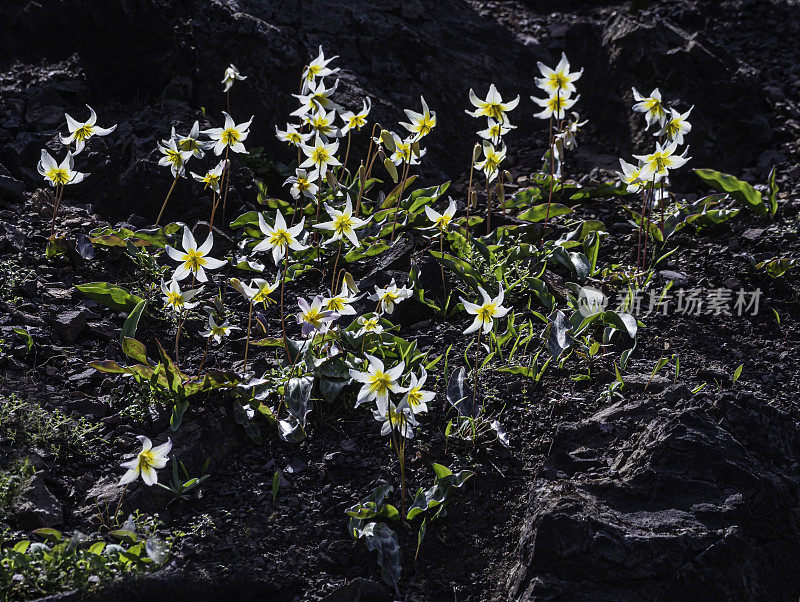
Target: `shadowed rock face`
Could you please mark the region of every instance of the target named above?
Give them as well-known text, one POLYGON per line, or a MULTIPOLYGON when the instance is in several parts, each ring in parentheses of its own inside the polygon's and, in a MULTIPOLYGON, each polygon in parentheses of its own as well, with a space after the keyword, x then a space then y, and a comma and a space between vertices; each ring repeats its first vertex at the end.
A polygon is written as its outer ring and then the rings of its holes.
POLYGON ((512 599, 565 599, 608 600, 634 596, 638 599, 674 599, 687 594, 714 599, 792 599, 793 572, 799 560, 800 525, 796 517, 800 492, 797 469, 800 435, 789 417, 744 395, 725 394, 716 398, 703 395, 671 405, 675 389, 668 389, 662 397, 617 404, 561 432, 550 457, 534 484, 529 514, 520 540, 517 565, 507 583, 512 599))

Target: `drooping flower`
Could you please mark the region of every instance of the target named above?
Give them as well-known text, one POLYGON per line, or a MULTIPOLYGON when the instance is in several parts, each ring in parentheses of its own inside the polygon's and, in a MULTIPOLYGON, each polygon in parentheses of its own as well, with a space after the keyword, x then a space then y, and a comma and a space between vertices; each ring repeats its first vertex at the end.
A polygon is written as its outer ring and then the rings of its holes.
POLYGON ((342 134, 345 135, 349 133, 352 129, 359 130, 365 126, 367 122, 367 117, 371 110, 371 98, 366 98, 363 102, 363 106, 360 112, 356 113, 349 111, 340 112, 340 116, 345 125, 341 129, 342 134))
POLYGON ((322 138, 323 142, 327 142, 331 138, 338 138, 342 137, 342 131, 335 125, 336 113, 334 110, 328 111, 320 107, 318 110, 312 113, 308 113, 301 116, 301 120, 311 128, 318 136, 322 138))
POLYGON ((382 361, 376 357, 366 354, 368 362, 367 371, 349 370, 350 376, 357 382, 363 385, 359 391, 356 402, 356 408, 363 403, 375 400, 379 411, 385 414, 388 408, 390 393, 402 393, 403 389, 398 381, 404 370, 406 364, 402 362, 387 371, 382 361))
POLYGON ((692 106, 687 112, 682 114, 673 108, 665 121, 662 128, 659 132, 654 132, 655 136, 665 135, 668 141, 675 141, 679 145, 684 144, 684 135, 691 131, 692 127, 687 119, 693 108, 692 106))
POLYGON ((339 142, 335 140, 330 143, 324 142, 319 135, 316 135, 313 147, 312 145, 301 144, 301 149, 307 158, 299 167, 303 168, 314 167, 322 177, 326 173, 329 167, 341 165, 335 154, 338 150, 339 146, 339 142))
POLYGON ((254 117, 251 116, 249 121, 237 124, 227 112, 222 111, 225 118, 224 127, 220 128, 211 128, 202 132, 214 142, 213 150, 218 157, 227 148, 236 153, 247 153, 246 149, 243 144, 249 134, 249 129, 254 117))
POLYGON ((649 97, 642 96, 634 87, 632 90, 636 103, 633 107, 634 112, 644 112, 648 130, 652 124, 658 123, 662 125, 665 123, 667 115, 662 102, 661 94, 658 88, 654 89, 649 97))
POLYGON ((411 137, 402 139, 396 134, 391 132, 395 148, 394 152, 390 155, 390 159, 394 165, 399 166, 405 163, 413 166, 419 164, 420 160, 426 153, 426 149, 419 149, 417 153, 414 146, 415 140, 411 137))
POLYGON ((557 152, 561 152, 563 156, 563 149, 572 150, 577 147, 577 134, 580 130, 589 120, 580 121, 580 115, 576 112, 572 112, 573 118, 565 124, 560 132, 555 136, 557 152))
POLYGON ((418 141, 430 132, 436 126, 437 122, 436 113, 430 111, 427 104, 422 96, 420 98, 423 111, 420 113, 407 109, 403 110, 411 123, 401 122, 399 124, 412 134, 412 142, 418 141))
POLYGON ((322 109, 331 111, 335 117, 334 110, 342 110, 341 106, 333 101, 330 97, 335 93, 339 83, 338 78, 331 88, 327 88, 323 78, 321 78, 315 81, 309 82, 303 94, 294 94, 292 95, 300 101, 300 107, 289 115, 298 117, 306 115, 310 113, 314 113, 322 109))
POLYGON ((210 187, 215 193, 220 194, 220 184, 223 173, 226 167, 226 160, 222 159, 215 167, 208 171, 207 171, 205 175, 201 175, 194 172, 191 172, 192 177, 197 181, 203 183, 205 188, 210 187))
POLYGON ((399 288, 396 284, 394 277, 388 287, 382 288, 375 286, 375 293, 370 295, 368 298, 373 301, 379 301, 379 311, 392 315, 395 305, 410 297, 414 291, 404 286, 399 288))
POLYGON ((298 298, 298 305, 301 311, 297 315, 297 321, 301 326, 302 336, 306 337, 313 332, 325 333, 329 328, 331 322, 338 318, 338 314, 332 311, 324 309, 324 301, 322 296, 315 296, 311 304, 304 298, 298 298))
POLYGON ((68 146, 75 141, 75 155, 79 154, 84 148, 87 141, 94 136, 105 136, 111 133, 116 129, 117 125, 113 125, 109 128, 103 128, 96 125, 97 116, 94 110, 88 105, 86 105, 90 112, 89 119, 83 123, 78 122, 68 114, 65 115, 69 132, 69 136, 60 136, 61 143, 68 146))
POLYGON ((211 338, 217 344, 221 343, 222 339, 229 335, 231 330, 239 330, 237 326, 230 325, 228 320, 225 320, 222 324, 218 324, 212 315, 208 315, 208 320, 207 329, 200 332, 200 335, 206 338, 211 338))
POLYGON ((346 315, 354 315, 358 312, 351 305, 361 297, 356 295, 356 293, 351 292, 346 282, 343 282, 341 292, 337 295, 328 298, 324 298, 323 303, 323 308, 336 313, 341 316, 346 315))
POLYGON ((642 187, 642 182, 640 177, 641 173, 641 167, 629 163, 620 158, 619 161, 621 166, 622 172, 616 172, 620 179, 626 186, 626 191, 634 193, 640 191, 642 187))
POLYGON ((220 82, 224 84, 224 88, 223 92, 228 92, 233 85, 236 80, 243 80, 247 79, 247 76, 242 76, 234 65, 230 64, 228 68, 225 70, 223 79, 220 82))
POLYGON ((317 171, 306 172, 308 171, 298 167, 295 172, 296 176, 290 176, 284 183, 284 185, 291 184, 290 192, 293 198, 298 199, 302 196, 310 198, 315 198, 319 188, 317 182, 319 178, 317 171))
POLYGON ((297 129, 301 126, 287 123, 284 131, 279 130, 277 125, 275 126, 276 136, 280 141, 286 142, 296 147, 300 147, 304 143, 312 136, 312 133, 303 133, 297 129))
POLYGON ((305 217, 301 219, 300 223, 288 229, 285 220, 280 211, 281 210, 277 210, 274 226, 268 225, 262 214, 259 212, 259 228, 266 237, 253 248, 253 252, 260 252, 266 250, 271 250, 274 262, 277 265, 283 257, 287 254, 288 250, 299 251, 306 249, 307 246, 299 242, 299 238, 303 229, 305 217))
POLYGON ((456 202, 450 197, 448 207, 443 213, 439 213, 430 207, 426 205, 424 209, 427 217, 434 225, 438 229, 443 232, 447 229, 456 212, 456 202))
POLYGON ((669 169, 676 169, 682 166, 692 158, 674 154, 678 145, 677 141, 673 141, 663 145, 656 143, 656 150, 652 153, 648 155, 634 155, 634 157, 642 162, 640 175, 640 179, 645 182, 650 181, 658 182, 669 175, 669 169))
POLYGON ((167 462, 167 457, 172 447, 171 440, 153 449, 151 440, 144 436, 136 436, 142 445, 142 450, 137 454, 135 458, 129 461, 123 462, 121 466, 127 470, 119 482, 120 485, 125 485, 134 481, 140 474, 144 482, 147 486, 151 486, 157 483, 157 475, 156 470, 164 467, 167 462))
POLYGON ((393 429, 402 437, 406 439, 413 439, 414 436, 413 429, 417 424, 413 411, 404 401, 397 405, 390 401, 385 410, 373 410, 373 415, 376 421, 381 422, 381 435, 384 436, 390 435, 393 429))
POLYGON ((505 121, 506 117, 505 113, 515 109, 519 102, 519 94, 514 100, 504 103, 494 84, 491 83, 486 99, 482 100, 478 98, 474 91, 470 88, 469 95, 470 102, 477 108, 473 111, 466 110, 466 113, 474 117, 489 117, 497 121, 505 121))
POLYGON ((536 85, 550 95, 555 95, 559 94, 563 97, 567 97, 576 91, 574 82, 581 78, 583 69, 577 72, 569 72, 570 66, 565 53, 562 53, 561 59, 555 69, 552 69, 540 62, 536 63, 543 77, 541 78, 535 78, 536 85))
POLYGON ((383 327, 380 323, 380 314, 373 314, 369 317, 363 316, 357 317, 357 323, 362 327, 356 332, 356 337, 360 337, 368 333, 372 333, 379 334, 383 331, 383 327))
MULTIPOLYGON (((175 139, 177 144, 177 148, 183 151, 191 151, 194 158, 202 159, 205 151, 213 145, 209 142, 199 140, 200 131, 199 126, 199 122, 195 121, 188 135, 182 136, 177 134, 174 125, 172 128, 171 135, 171 139, 175 139)), ((167 144, 166 140, 162 143, 167 144)))
POLYGON ((318 49, 319 55, 304 68, 302 75, 304 90, 307 90, 307 86, 318 78, 325 77, 339 71, 339 68, 332 69, 328 67, 329 63, 337 58, 338 55, 325 59, 323 50, 321 44, 318 49))
POLYGON ((179 284, 176 280, 170 280, 168 285, 162 279, 160 287, 163 294, 164 305, 177 313, 181 313, 186 310, 196 307, 199 303, 192 303, 190 300, 203 290, 202 286, 197 289, 193 289, 181 292, 179 284))
POLYGON ((208 279, 205 273, 205 269, 214 270, 223 266, 228 262, 210 257, 209 254, 213 246, 213 233, 210 232, 205 242, 199 248, 189 228, 184 227, 182 242, 183 252, 168 245, 165 248, 168 255, 172 260, 180 262, 171 279, 179 281, 184 279, 194 272, 196 279, 200 282, 206 282, 208 279))
POLYGON ((560 95, 554 94, 545 99, 540 99, 532 96, 531 99, 544 109, 533 116, 542 119, 547 119, 554 118, 558 120, 564 119, 567 110, 573 107, 580 99, 580 95, 573 97, 565 97, 560 95))
POLYGON ((335 241, 340 240, 346 237, 356 248, 360 245, 355 231, 363 226, 368 222, 353 215, 353 210, 351 201, 348 195, 344 210, 339 210, 332 207, 325 203, 325 208, 331 218, 331 221, 313 225, 315 228, 332 231, 333 235, 330 240, 335 241))
POLYGON ((497 176, 499 172, 499 166, 505 158, 507 150, 504 145, 497 148, 486 139, 482 144, 484 158, 482 161, 475 163, 474 168, 483 171, 487 181, 492 182, 497 176))
POLYGON ((484 302, 480 305, 472 303, 463 298, 459 298, 468 314, 476 315, 474 321, 468 328, 464 330, 464 334, 469 334, 482 328, 484 333, 488 333, 492 329, 495 318, 499 318, 505 316, 510 309, 502 307, 504 296, 504 291, 501 284, 499 293, 494 299, 490 298, 486 291, 482 288, 478 287, 479 292, 484 302))
POLYGON ((37 170, 49 184, 53 187, 80 183, 91 174, 78 172, 74 170, 74 160, 72 152, 68 151, 63 161, 59 165, 55 160, 45 149, 42 149, 40 159, 37 165, 37 170))
POLYGON ((482 138, 490 141, 492 144, 497 145, 501 142, 502 137, 508 133, 512 129, 516 129, 517 126, 512 125, 507 119, 502 122, 489 117, 488 121, 488 125, 486 129, 478 131, 477 134, 482 138))
POLYGON ((164 143, 157 143, 158 150, 163 154, 159 161, 159 165, 169 167, 173 177, 185 177, 185 166, 187 161, 193 157, 193 152, 188 150, 185 151, 180 149, 176 139, 172 138, 164 143))
POLYGON ((409 386, 406 389, 406 395, 401 402, 408 405, 414 415, 428 411, 427 403, 433 400, 436 397, 434 392, 424 390, 423 387, 427 379, 427 373, 423 366, 421 369, 421 375, 418 379, 415 374, 411 373, 409 386))

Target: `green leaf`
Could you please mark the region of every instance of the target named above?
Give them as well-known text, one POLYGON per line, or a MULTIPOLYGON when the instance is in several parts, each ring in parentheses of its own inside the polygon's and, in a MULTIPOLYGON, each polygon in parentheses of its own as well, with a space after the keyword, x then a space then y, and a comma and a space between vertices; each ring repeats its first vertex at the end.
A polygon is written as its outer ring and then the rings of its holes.
POLYGON ((58 542, 62 540, 62 533, 56 529, 50 528, 40 528, 33 531, 33 533, 45 539, 50 542, 58 542))
POLYGON ((774 217, 778 209, 777 196, 779 190, 776 181, 776 169, 774 165, 770 172, 768 180, 768 197, 770 212, 770 216, 774 217))
POLYGON ((452 475, 452 471, 448 468, 442 465, 433 462, 433 469, 437 478, 443 478, 452 475))
POLYGON ((33 339, 26 328, 13 328, 12 331, 20 337, 25 344, 26 348, 26 352, 30 352, 34 345, 33 339))
POLYGON ((728 174, 709 169, 694 169, 693 172, 704 182, 716 190, 728 193, 736 200, 744 204, 753 210, 759 216, 767 216, 769 212, 760 192, 754 189, 751 185, 728 174))
POLYGON ((744 364, 742 364, 738 366, 734 372, 732 382, 732 386, 736 384, 737 380, 739 379, 741 375, 743 370, 744 364))
POLYGON ((89 363, 89 366, 100 372, 115 374, 128 374, 130 373, 129 369, 121 366, 116 362, 111 360, 105 361, 94 361, 89 363))
MULTIPOLYGON (((548 215, 548 205, 544 203, 530 208, 519 215, 518 218, 522 220, 535 223, 545 221, 548 215)), ((550 203, 549 218, 552 219, 552 218, 567 214, 572 212, 572 209, 564 205, 557 203, 550 203)))
POLYGON ((371 551, 377 551, 378 555, 377 561, 381 569, 382 578, 387 585, 395 586, 400 578, 402 570, 400 548, 396 533, 384 523, 371 522, 357 532, 357 538, 364 538, 367 548, 371 551))
POLYGON ((135 544, 139 539, 136 533, 130 530, 124 529, 110 531, 109 535, 114 538, 120 541, 131 544, 135 544))
POLYGON ((94 282, 85 284, 74 287, 89 298, 112 309, 124 311, 129 313, 133 311, 139 303, 143 301, 140 297, 131 294, 123 288, 106 282, 94 282))
POLYGON ((422 522, 419 528, 417 539, 417 546, 414 561, 416 562, 419 554, 420 548, 426 534, 427 528, 427 517, 425 517, 422 522))
POLYGON ((279 490, 280 480, 280 471, 276 470, 273 477, 272 482, 272 499, 273 505, 275 504, 279 490))
POLYGON ((395 166, 388 157, 384 159, 384 166, 387 171, 394 182, 397 183, 399 178, 397 170, 395 166))
POLYGON ((183 400, 178 400, 173 407, 172 413, 170 419, 170 425, 172 430, 175 431, 179 428, 182 422, 182 418, 185 412, 189 405, 187 401, 183 400))
POLYGON ((290 379, 286 384, 286 405, 287 409, 298 421, 301 426, 305 427, 307 414, 313 410, 313 403, 311 400, 311 395, 314 379, 312 376, 303 376, 290 379))
POLYGON ((638 328, 637 320, 631 315, 627 313, 619 312, 610 310, 603 312, 602 317, 603 322, 612 326, 626 333, 630 338, 635 339, 638 328))
POLYGON ((120 343, 122 344, 124 337, 134 338, 138 325, 141 316, 146 307, 146 300, 141 300, 130 313, 123 326, 120 336, 120 343))
POLYGON ((138 340, 128 337, 124 337, 122 341, 122 350, 127 356, 147 366, 150 366, 150 362, 147 358, 145 345, 138 340))

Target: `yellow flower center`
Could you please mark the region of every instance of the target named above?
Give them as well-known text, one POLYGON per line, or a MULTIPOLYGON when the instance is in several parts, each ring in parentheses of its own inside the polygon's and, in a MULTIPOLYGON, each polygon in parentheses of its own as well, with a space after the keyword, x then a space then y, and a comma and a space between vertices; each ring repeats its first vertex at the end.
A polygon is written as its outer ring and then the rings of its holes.
POLYGON ((304 320, 315 327, 318 327, 321 323, 321 311, 315 307, 311 307, 304 315, 304 320))
POLYGON ((188 266, 191 271, 195 272, 201 267, 208 262, 204 259, 204 255, 200 253, 195 249, 189 249, 186 253, 184 257, 184 261, 188 266))
POLYGON ((332 311, 339 311, 345 308, 345 303, 343 299, 339 296, 329 299, 325 305, 325 309, 332 311))
POLYGON ((218 326, 213 326, 211 329, 212 334, 216 336, 220 336, 222 337, 226 336, 226 327, 218 326))
POLYGON ((184 303, 183 297, 180 292, 167 291, 166 295, 168 300, 168 304, 176 308, 183 307, 184 303))
POLYGON ((498 121, 501 120, 503 113, 502 105, 499 103, 487 103, 484 109, 484 113, 489 117, 491 117, 498 121))
POLYGON ((227 145, 231 145, 239 141, 241 137, 241 133, 236 129, 234 128, 224 129, 221 135, 221 140, 227 145))
POLYGON ((342 214, 334 219, 334 230, 337 234, 342 235, 352 230, 353 228, 353 222, 352 217, 346 214, 342 214))
POLYGON ((74 132, 76 140, 86 140, 93 135, 93 127, 87 124, 80 127, 74 132))
POLYGON ((149 467, 152 463, 154 459, 153 453, 151 449, 147 451, 140 451, 138 458, 138 469, 141 471, 149 467))
POLYGON ((290 142, 297 145, 301 143, 302 139, 299 133, 295 132, 290 132, 286 134, 286 139, 290 142))
POLYGON ((47 178, 55 184, 63 185, 69 183, 70 179, 69 175, 66 169, 60 168, 52 168, 46 172, 47 178))
POLYGON ((289 245, 291 241, 291 236, 287 230, 276 230, 270 237, 270 244, 274 247, 284 247, 289 245))
POLYGON ((312 153, 311 158, 314 163, 319 166, 326 164, 330 158, 330 154, 328 150, 324 147, 314 148, 314 150, 312 153))
POLYGON ((421 392, 419 387, 413 387, 408 393, 408 402, 411 407, 414 408, 418 407, 422 401, 422 397, 421 392))
POLYGON ((431 116, 424 116, 419 125, 419 131, 418 129, 420 135, 426 135, 431 132, 433 125, 433 120, 431 116))
POLYGON ((490 322, 495 314, 495 308, 494 304, 486 304, 478 309, 478 315, 483 323, 490 322))
POLYGON ((182 155, 181 157, 180 151, 176 150, 168 149, 166 154, 169 160, 172 164, 176 166, 180 166, 183 162, 182 155))
POLYGON ((390 377, 384 372, 378 371, 372 376, 372 380, 370 388, 371 391, 381 393, 388 390, 389 385, 391 381, 390 377))

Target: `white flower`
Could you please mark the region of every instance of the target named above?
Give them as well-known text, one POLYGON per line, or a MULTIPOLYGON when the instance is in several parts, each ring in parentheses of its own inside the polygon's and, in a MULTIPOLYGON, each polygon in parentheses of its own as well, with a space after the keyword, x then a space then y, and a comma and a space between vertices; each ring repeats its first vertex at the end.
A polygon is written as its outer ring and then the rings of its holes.
POLYGON ((296 147, 300 147, 302 143, 306 142, 312 135, 312 133, 303 133, 297 130, 301 126, 287 123, 284 131, 279 130, 277 125, 275 126, 276 136, 280 141, 286 142, 296 147))
POLYGON ((564 119, 567 111, 580 99, 580 95, 575 96, 574 98, 566 97, 562 95, 553 94, 546 99, 540 99, 532 96, 531 99, 544 109, 540 112, 533 115, 541 119, 548 119, 552 117, 558 120, 564 119))
POLYGON ((419 164, 421 157, 425 155, 427 149, 421 149, 415 151, 414 146, 415 140, 411 137, 402 140, 398 135, 392 132, 391 134, 395 145, 395 149, 390 158, 394 165, 398 166, 404 163, 411 165, 415 165, 419 164))
POLYGON ((626 186, 627 191, 634 193, 640 191, 642 186, 642 182, 640 178, 641 172, 641 168, 626 162, 620 158, 619 161, 621 166, 622 172, 616 172, 620 179, 626 186))
POLYGON ((307 159, 298 167, 302 168, 315 167, 321 176, 325 174, 329 166, 336 166, 341 165, 338 159, 334 156, 339 147, 339 142, 334 140, 333 142, 329 143, 324 142, 319 135, 316 135, 313 146, 301 144, 301 148, 307 159))
POLYGON ((535 78, 536 85, 550 95, 554 95, 559 94, 563 97, 568 97, 577 90, 576 89, 573 82, 577 81, 583 73, 583 68, 578 72, 570 73, 569 69, 570 65, 565 53, 562 53, 562 58, 554 70, 540 62, 536 62, 543 78, 535 78))
POLYGON ((406 403, 414 415, 420 413, 428 411, 427 403, 431 401, 435 398, 435 393, 428 391, 422 389, 427 379, 427 373, 425 369, 421 367, 421 377, 418 379, 416 375, 412 373, 410 375, 410 383, 406 390, 406 394, 402 401, 401 405, 406 403))
POLYGON ((340 112, 340 116, 345 125, 341 129, 342 135, 349 133, 351 129, 359 130, 365 126, 367 122, 366 118, 369 114, 371 110, 371 98, 366 98, 363 102, 362 112, 356 113, 349 111, 340 112))
POLYGON ((460 299, 465 309, 468 313, 476 316, 472 324, 468 328, 464 330, 464 334, 469 334, 482 328, 484 333, 488 333, 493 328, 493 319, 505 316, 510 309, 502 307, 502 303, 504 299, 504 290, 500 285, 499 295, 492 300, 485 290, 480 287, 478 289, 483 299, 482 305, 473 304, 462 297, 460 299))
POLYGON ((488 126, 486 129, 478 131, 477 133, 480 137, 490 141, 493 145, 498 145, 504 135, 508 133, 512 129, 516 129, 517 126, 512 125, 507 119, 504 121, 498 121, 492 118, 488 118, 488 126))
POLYGON ((302 196, 310 198, 315 198, 319 188, 317 182, 319 178, 317 171, 308 172, 305 169, 297 168, 294 176, 287 178, 283 185, 291 184, 290 192, 293 198, 298 199, 302 196))
POLYGON ((415 112, 405 108, 404 111, 411 123, 400 122, 400 125, 409 131, 413 136, 411 141, 417 141, 429 133, 436 126, 437 122, 436 113, 430 111, 423 97, 420 97, 423 110, 422 113, 415 112))
POLYGON ((84 148, 87 141, 94 136, 105 136, 113 132, 117 126, 116 124, 108 128, 103 128, 96 125, 97 116, 94 110, 88 105, 86 105, 90 112, 90 117, 86 122, 82 123, 78 122, 68 114, 65 115, 69 132, 69 136, 60 136, 61 143, 67 146, 75 141, 75 155, 79 154, 84 148))
POLYGON ((687 119, 693 108, 692 106, 687 112, 682 114, 674 109, 670 109, 670 115, 665 121, 662 128, 659 132, 654 132, 655 136, 665 135, 669 141, 675 141, 679 145, 684 144, 684 135, 691 131, 692 127, 687 119))
POLYGON ((368 222, 357 217, 353 216, 353 210, 351 201, 349 195, 346 200, 345 209, 341 211, 334 208, 325 203, 325 208, 332 220, 331 221, 313 225, 315 228, 332 231, 333 235, 330 240, 334 241, 341 240, 344 236, 356 247, 360 246, 355 230, 364 226, 368 222))
POLYGON ((493 145, 486 139, 482 144, 484 157, 483 161, 478 162, 474 164, 475 169, 482 170, 485 176, 489 182, 493 181, 497 176, 499 172, 499 167, 506 156, 506 148, 504 145, 498 148, 493 145))
POLYGON ((666 113, 662 101, 661 94, 658 88, 654 89, 649 97, 642 96, 634 87, 632 90, 636 104, 632 105, 635 112, 644 112, 647 125, 647 129, 656 122, 663 125, 666 120, 666 113))
POLYGON ((224 127, 220 128, 213 128, 203 131, 214 143, 213 150, 218 157, 228 146, 234 153, 247 153, 243 143, 249 135, 249 129, 254 117, 251 116, 250 120, 239 124, 235 124, 233 119, 227 112, 223 111, 225 118, 224 127))
POLYGON ((156 448, 152 448, 152 443, 149 438, 142 436, 137 437, 142 445, 142 449, 134 459, 122 463, 122 467, 128 469, 119 482, 121 486, 132 482, 141 474, 142 478, 146 485, 151 486, 157 483, 157 475, 156 470, 164 467, 167 462, 167 457, 172 448, 172 444, 170 440, 156 448))
POLYGON ((228 92, 236 80, 243 80, 247 78, 247 76, 242 76, 234 65, 230 64, 228 68, 226 68, 223 79, 221 81, 225 86, 223 92, 228 92))
POLYGON ((328 89, 325 84, 324 79, 319 80, 309 82, 305 89, 305 94, 294 94, 292 95, 300 101, 300 107, 290 114, 292 116, 302 116, 307 114, 316 112, 321 109, 342 110, 341 106, 331 100, 330 96, 335 92, 340 80, 336 80, 332 88, 328 89))
POLYGON ((692 158, 674 154, 678 145, 677 141, 673 141, 663 146, 657 143, 655 152, 648 155, 633 155, 636 159, 640 160, 643 164, 641 168, 640 179, 644 182, 650 181, 659 182, 668 175, 670 169, 676 169, 682 166, 692 158))
POLYGON ((397 407, 393 402, 390 402, 385 410, 373 410, 373 415, 375 420, 382 423, 381 431, 381 435, 385 436, 391 434, 393 428, 401 436, 406 439, 411 439, 414 437, 413 428, 417 423, 413 412, 405 402, 401 402, 397 407))
POLYGON ((506 118, 505 113, 514 109, 519 104, 519 94, 514 100, 504 103, 494 84, 491 84, 486 99, 482 100, 477 97, 474 91, 470 88, 469 95, 470 102, 477 108, 473 111, 466 110, 466 113, 474 117, 490 117, 497 121, 505 121, 506 118))
POLYGON ((177 140, 173 138, 164 143, 157 143, 158 150, 163 154, 159 161, 159 165, 170 167, 171 172, 174 177, 185 176, 185 165, 187 161, 193 157, 193 152, 188 150, 181 150, 177 145, 177 140))
POLYGON ((304 114, 300 119, 306 124, 308 124, 315 133, 322 138, 323 142, 327 142, 329 138, 338 138, 342 137, 342 131, 335 125, 336 115, 335 110, 327 111, 323 108, 319 108, 315 112, 304 114))
POLYGON ((41 157, 37 165, 37 170, 49 183, 53 187, 80 183, 90 174, 78 172, 74 170, 74 162, 73 155, 69 150, 60 165, 56 163, 55 159, 43 148, 41 151, 41 157))
POLYGON ((307 246, 300 243, 298 239, 303 229, 305 217, 301 219, 300 223, 288 229, 285 220, 280 211, 277 209, 274 227, 267 224, 262 214, 259 212, 259 228, 266 237, 253 248, 253 252, 259 252, 270 249, 276 266, 287 253, 287 248, 298 252, 307 248, 307 246))
POLYGON ((208 320, 207 330, 200 332, 200 335, 206 338, 213 338, 214 342, 218 344, 220 343, 224 337, 228 336, 231 330, 238 330, 239 328, 229 324, 228 320, 226 320, 221 324, 217 324, 213 316, 209 315, 208 320))
POLYGON ((350 305, 361 297, 351 292, 346 282, 343 282, 341 292, 337 295, 328 298, 324 298, 323 303, 323 309, 335 312, 339 315, 354 315, 358 312, 350 305))
POLYGON ((315 297, 310 305, 307 300, 303 298, 298 298, 298 305, 301 311, 297 315, 297 321, 301 326, 302 336, 306 337, 313 332, 318 332, 322 333, 327 332, 331 322, 338 318, 338 314, 332 311, 324 309, 323 305, 324 301, 320 295, 315 297))
POLYGON ((194 289, 181 292, 178 282, 174 280, 170 280, 168 286, 162 279, 160 287, 164 296, 163 298, 165 306, 170 308, 177 313, 196 307, 199 303, 192 303, 191 299, 203 290, 202 285, 199 289, 194 289))
POLYGON ((441 214, 436 211, 429 206, 426 205, 424 209, 427 217, 434 225, 438 229, 443 232, 447 229, 456 212, 456 203, 451 197, 449 200, 448 208, 441 214))
POLYGON ((251 279, 249 286, 244 284, 238 278, 230 278, 229 282, 231 286, 244 295, 251 304, 262 303, 265 309, 267 305, 277 303, 268 296, 277 289, 281 283, 281 276, 277 273, 275 281, 271 283, 265 279, 259 278, 251 279))
POLYGON ((349 373, 352 378, 363 385, 358 394, 355 408, 363 403, 375 400, 379 411, 385 414, 388 408, 390 392, 402 393, 403 389, 397 381, 403 372, 406 365, 402 362, 387 371, 382 361, 374 356, 367 354, 366 356, 369 363, 366 372, 350 369, 349 373))
POLYGON ((319 77, 325 77, 339 71, 339 68, 332 69, 328 67, 329 63, 338 57, 338 55, 325 60, 323 49, 321 45, 319 47, 319 55, 308 65, 304 69, 302 75, 304 92, 310 83, 315 81, 319 77))
POLYGON ((383 327, 380 323, 380 314, 373 314, 371 317, 361 316, 357 318, 357 323, 362 327, 356 332, 356 337, 360 337, 368 333, 372 333, 379 334, 383 331, 383 327))
MULTIPOLYGON (((185 136, 181 136, 177 134, 173 125, 170 138, 175 140, 177 144, 177 148, 182 151, 191 151, 193 157, 200 159, 204 157, 204 151, 213 145, 209 142, 201 141, 198 139, 200 134, 199 126, 199 122, 195 121, 191 129, 190 133, 185 136)), ((168 145, 168 141, 164 140, 163 143, 168 145)))
POLYGON ((205 273, 205 269, 214 270, 223 266, 228 262, 209 257, 213 244, 213 233, 210 233, 205 241, 199 248, 189 228, 184 227, 182 242, 183 253, 168 245, 165 248, 169 257, 181 263, 176 269, 172 278, 178 281, 185 279, 190 273, 194 273, 198 282, 206 282, 208 279, 205 273))
POLYGON ((371 301, 379 301, 380 305, 379 310, 388 314, 392 314, 394 310, 395 305, 412 295, 412 289, 406 287, 398 288, 394 277, 390 284, 385 288, 374 287, 376 292, 368 297, 371 301))
POLYGON ((226 160, 222 159, 214 168, 206 172, 206 174, 202 176, 194 172, 191 172, 192 177, 197 181, 203 183, 205 188, 211 187, 214 192, 218 194, 220 193, 220 184, 223 172, 226 167, 226 160))

